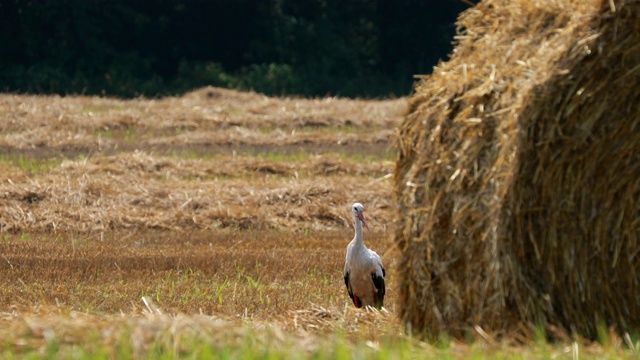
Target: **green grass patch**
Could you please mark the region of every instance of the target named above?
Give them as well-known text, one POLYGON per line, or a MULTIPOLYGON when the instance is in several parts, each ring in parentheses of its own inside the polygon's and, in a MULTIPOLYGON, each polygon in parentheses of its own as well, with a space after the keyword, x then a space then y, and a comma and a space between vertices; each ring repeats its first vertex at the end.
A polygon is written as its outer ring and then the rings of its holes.
MULTIPOLYGON (((574 342, 570 345, 544 343, 545 351, 540 351, 538 346, 511 346, 504 344, 491 345, 481 342, 471 344, 455 342, 437 345, 426 343, 402 334, 385 336, 374 339, 364 334, 374 330, 362 327, 362 333, 355 339, 340 329, 330 333, 301 335, 284 332, 276 327, 262 326, 249 321, 228 323, 209 317, 182 317, 172 318, 162 315, 153 315, 135 319, 114 319, 105 329, 95 325, 78 323, 83 330, 75 333, 72 322, 64 318, 57 324, 40 323, 36 328, 40 332, 28 331, 11 334, 1 342, 1 357, 7 359, 58 359, 63 358, 88 359, 131 358, 177 359, 400 359, 597 359, 627 359, 636 358, 633 353, 620 346, 610 345, 604 348, 595 348, 574 342)), ((109 322, 109 318, 100 318, 109 322)))
POLYGON ((380 126, 378 124, 374 124, 369 127, 350 125, 334 126, 336 125, 328 126, 304 126, 300 128, 295 129, 296 132, 306 133, 323 134, 369 134, 380 130, 380 126))
POLYGON ((190 160, 209 160, 222 159, 228 157, 214 152, 202 151, 186 148, 188 149, 177 149, 168 151, 165 156, 175 159, 190 160))
POLYGON ((30 175, 36 175, 44 173, 53 168, 59 166, 64 159, 60 157, 43 157, 31 156, 19 153, 17 154, 0 154, 0 161, 3 162, 8 163, 30 175))
POLYGON ((304 150, 292 152, 280 151, 261 151, 255 152, 251 155, 257 158, 267 160, 274 162, 281 162, 285 163, 298 162, 303 162, 308 160, 312 155, 304 150))
POLYGON ((343 151, 338 153, 338 156, 346 158, 359 163, 374 162, 382 160, 383 161, 395 161, 396 155, 396 150, 390 149, 384 149, 378 152, 366 153, 359 153, 351 154, 343 151))

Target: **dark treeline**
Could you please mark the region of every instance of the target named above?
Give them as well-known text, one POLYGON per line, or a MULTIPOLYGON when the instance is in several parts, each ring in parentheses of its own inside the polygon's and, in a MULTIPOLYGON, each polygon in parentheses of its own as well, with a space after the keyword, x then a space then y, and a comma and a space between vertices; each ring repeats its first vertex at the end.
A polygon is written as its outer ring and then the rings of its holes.
POLYGON ((2 0, 0 4, 0 90, 15 92, 73 94, 101 94, 124 97, 172 95, 205 85, 211 85, 254 90, 275 95, 380 97, 404 95, 410 92, 414 74, 429 74, 434 66, 451 52, 455 18, 469 6, 460 0, 374 0, 344 1, 317 0, 119 1, 56 0, 46 1, 2 0))

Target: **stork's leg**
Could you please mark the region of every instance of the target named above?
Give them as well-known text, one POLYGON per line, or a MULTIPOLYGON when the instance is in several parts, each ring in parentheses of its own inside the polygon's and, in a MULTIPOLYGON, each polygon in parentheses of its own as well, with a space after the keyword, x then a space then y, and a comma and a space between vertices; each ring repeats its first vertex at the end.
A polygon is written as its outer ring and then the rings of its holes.
POLYGON ((358 308, 360 308, 362 307, 362 303, 360 299, 357 295, 354 294, 353 296, 354 306, 358 308))

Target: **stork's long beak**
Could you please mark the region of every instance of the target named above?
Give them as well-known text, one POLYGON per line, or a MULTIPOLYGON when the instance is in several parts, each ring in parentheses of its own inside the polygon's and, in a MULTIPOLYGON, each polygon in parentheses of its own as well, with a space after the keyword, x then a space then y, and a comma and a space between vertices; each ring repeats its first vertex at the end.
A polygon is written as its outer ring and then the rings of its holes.
POLYGON ((366 221, 363 213, 359 213, 358 212, 357 217, 361 222, 362 220, 362 222, 367 229, 370 230, 366 221))

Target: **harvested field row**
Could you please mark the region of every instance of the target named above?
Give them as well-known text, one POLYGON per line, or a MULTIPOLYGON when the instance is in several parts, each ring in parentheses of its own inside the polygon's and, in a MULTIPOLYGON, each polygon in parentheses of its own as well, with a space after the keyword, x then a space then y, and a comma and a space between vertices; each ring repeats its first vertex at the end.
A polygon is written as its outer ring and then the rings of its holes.
POLYGON ((320 99, 271 98, 262 95, 215 88, 205 88, 178 98, 168 98, 157 100, 121 100, 92 97, 50 97, 3 95, 0 99, 0 114, 5 120, 0 126, 3 135, 0 139, 0 147, 8 149, 52 148, 59 149, 91 149, 95 151, 115 150, 120 146, 144 148, 152 146, 268 146, 317 144, 333 144, 337 145, 387 143, 396 125, 400 123, 406 104, 404 99, 381 101, 356 101, 332 98, 320 99))
POLYGON ((29 176, 20 170, 5 164, 5 181, 0 184, 0 197, 3 201, 0 211, 0 231, 52 230, 100 231, 124 228, 187 229, 211 229, 231 227, 249 229, 279 228, 292 230, 341 228, 350 226, 350 216, 345 199, 357 199, 368 204, 373 225, 384 228, 390 224, 390 193, 386 175, 392 171, 389 162, 361 164, 329 157, 315 156, 299 163, 270 161, 257 158, 181 159, 158 157, 143 152, 136 152, 109 156, 98 156, 85 159, 63 161, 60 165, 35 176, 29 176))
MULTIPOLYGON (((392 161, 372 161, 358 162, 343 158, 339 155, 321 155, 274 153, 262 153, 255 156, 230 156, 222 154, 200 157, 196 154, 188 153, 184 155, 159 156, 154 153, 147 153, 139 151, 120 153, 109 156, 80 157, 75 160, 52 158, 50 163, 60 168, 40 167, 50 173, 59 173, 79 175, 86 174, 108 174, 121 175, 129 172, 139 176, 154 174, 157 176, 199 180, 220 178, 254 178, 266 175, 273 175, 285 177, 298 177, 346 175, 379 177, 390 173, 394 167, 392 161)), ((14 181, 29 177, 31 169, 21 169, 22 164, 28 161, 37 162, 43 160, 5 153, 3 167, 5 178, 14 181)))
POLYGON ((105 152, 130 151, 138 149, 154 149, 164 152, 169 152, 173 149, 188 149, 194 147, 210 151, 222 150, 237 147, 242 153, 254 148, 272 150, 276 150, 282 147, 296 147, 301 150, 307 146, 320 148, 325 147, 335 151, 349 151, 361 146, 367 149, 388 143, 393 133, 391 130, 382 130, 364 134, 344 133, 339 132, 326 134, 310 132, 301 132, 277 130, 272 132, 237 127, 225 130, 206 130, 199 132, 194 131, 165 134, 157 134, 140 129, 136 131, 128 131, 124 134, 111 133, 106 136, 99 131, 94 133, 78 132, 69 133, 61 132, 50 133, 48 129, 44 128, 13 133, 4 137, 0 142, 0 147, 6 151, 19 150, 28 151, 35 148, 50 148, 60 152, 72 153, 89 152, 105 152))
MULTIPOLYGON (((216 231, 174 232, 146 231, 125 231, 87 235, 67 233, 52 237, 48 234, 36 233, 17 235, 6 235, 0 245, 2 256, 0 266, 5 284, 0 291, 0 308, 6 308, 18 304, 25 306, 45 305, 78 310, 103 312, 138 311, 143 304, 138 302, 142 296, 151 296, 166 311, 173 313, 203 313, 230 316, 248 315, 257 319, 271 318, 289 311, 307 308, 313 303, 342 308, 348 301, 343 288, 341 268, 344 260, 344 248, 350 237, 335 232, 293 235, 276 231, 216 231)), ((383 233, 369 235, 371 243, 383 254, 389 253, 388 270, 393 275, 390 241, 383 233)), ((391 311, 394 306, 395 292, 390 286, 387 306, 391 311)))
POLYGON ((349 205, 353 200, 367 203, 373 225, 385 228, 390 224, 390 191, 387 179, 393 168, 390 140, 393 126, 400 122, 405 106, 404 100, 360 101, 337 99, 282 99, 216 88, 204 88, 179 98, 122 100, 87 97, 49 97, 0 95, 0 114, 7 120, 2 123, 0 170, 2 177, 0 184, 0 231, 101 231, 125 228, 186 229, 250 228, 255 229, 325 230, 348 227, 350 223, 349 205))

